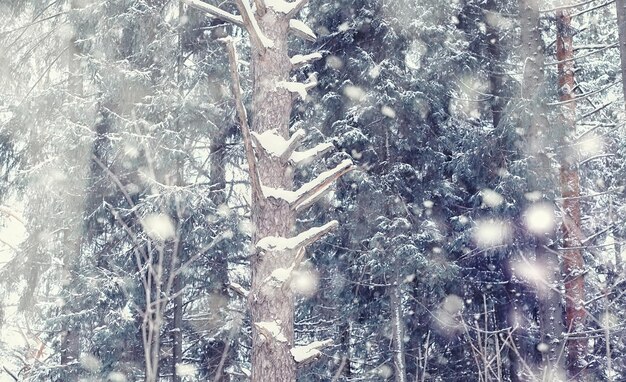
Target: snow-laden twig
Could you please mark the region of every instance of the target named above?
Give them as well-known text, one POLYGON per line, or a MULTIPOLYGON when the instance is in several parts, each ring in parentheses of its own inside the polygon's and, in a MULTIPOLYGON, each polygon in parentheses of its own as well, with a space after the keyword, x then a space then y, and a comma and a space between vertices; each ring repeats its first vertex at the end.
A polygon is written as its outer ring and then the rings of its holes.
POLYGON ((291 11, 287 14, 287 17, 292 18, 308 3, 308 0, 295 0, 292 7, 291 11))
POLYGON ((18 213, 14 210, 6 206, 0 206, 0 213, 3 213, 13 218, 19 222, 24 226, 26 225, 26 224, 24 220, 19 213, 18 213))
POLYGON ((294 237, 289 238, 270 236, 261 239, 257 242, 256 247, 257 249, 267 251, 279 251, 294 250, 302 248, 314 242, 338 226, 338 222, 334 220, 320 227, 313 227, 301 233, 294 237))
POLYGON ((329 346, 333 344, 333 339, 328 339, 323 341, 315 341, 307 345, 303 346, 297 346, 290 349, 290 352, 294 358, 295 362, 300 364, 304 363, 308 363, 319 357, 321 354, 321 349, 329 346))
POLYGON ((296 165, 307 163, 311 161, 317 157, 323 155, 335 147, 331 142, 325 142, 317 145, 310 149, 303 151, 295 151, 291 154, 290 161, 296 165))
POLYGON ((290 32, 299 37, 312 42, 315 42, 317 38, 313 30, 301 21, 293 19, 289 20, 290 32))
POLYGON ((195 9, 196 9, 204 12, 216 18, 226 21, 230 22, 239 26, 244 26, 244 22, 242 17, 237 15, 232 14, 219 8, 199 0, 179 0, 195 9))
POLYGON ((284 190, 284 189, 261 186, 262 191, 265 198, 273 198, 279 200, 283 200, 289 204, 293 210, 300 210, 309 206, 316 201, 329 189, 332 182, 353 169, 353 164, 351 160, 347 159, 342 162, 334 168, 330 170, 321 173, 313 180, 304 184, 296 191, 284 190))
POLYGON ((249 292, 249 291, 239 284, 235 282, 231 282, 227 284, 228 287, 236 293, 245 298, 248 296, 249 292))
POLYGON ((289 59, 291 63, 294 67, 298 67, 306 65, 312 62, 320 59, 323 57, 321 53, 317 52, 305 55, 295 55, 289 59))
POLYGON ((318 175, 314 180, 303 185, 297 192, 298 196, 292 205, 292 208, 298 211, 306 208, 317 201, 330 187, 333 182, 345 174, 353 169, 353 165, 352 160, 348 159, 343 161, 334 168, 318 175))

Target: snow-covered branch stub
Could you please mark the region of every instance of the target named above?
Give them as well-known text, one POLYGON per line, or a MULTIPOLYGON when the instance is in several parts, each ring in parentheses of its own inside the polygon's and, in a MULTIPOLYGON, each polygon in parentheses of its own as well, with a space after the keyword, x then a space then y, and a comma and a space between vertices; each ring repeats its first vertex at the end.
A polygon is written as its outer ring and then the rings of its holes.
POLYGON ((295 151, 291 154, 290 161, 295 165, 305 164, 328 152, 334 148, 334 145, 330 142, 325 142, 317 145, 310 149, 303 151, 295 151))
POLYGON ((258 250, 267 251, 279 251, 296 250, 309 245, 314 242, 338 226, 338 222, 334 220, 320 227, 313 227, 293 237, 289 238, 270 236, 261 239, 257 242, 256 247, 258 250))
POLYGON ((301 364, 309 363, 313 361, 318 358, 321 354, 321 350, 333 344, 333 339, 328 339, 323 341, 315 341, 307 345, 303 346, 297 346, 290 349, 290 352, 294 359, 296 363, 301 364))
POLYGON ((261 149, 271 156, 280 158, 285 163, 288 161, 292 153, 300 144, 306 135, 305 131, 301 129, 298 130, 288 139, 283 138, 276 129, 272 129, 260 134, 253 132, 251 133, 257 150, 261 149))
POLYGON ((309 27, 301 21, 293 19, 289 20, 290 32, 298 37, 312 42, 316 42, 317 37, 311 28, 309 27))
POLYGON ((266 37, 260 28, 253 12, 248 1, 249 0, 236 0, 237 7, 242 15, 244 23, 252 37, 256 39, 264 48, 268 49, 273 47, 274 45, 273 41, 266 37))
POLYGON ((297 191, 298 196, 292 205, 292 208, 298 211, 306 208, 317 201, 330 187, 333 182, 354 168, 351 160, 349 159, 343 161, 334 168, 320 174, 312 181, 305 184, 297 191))
POLYGON ((318 60, 322 59, 323 55, 319 52, 309 54, 305 55, 295 55, 289 59, 293 67, 297 68, 308 64, 318 60))

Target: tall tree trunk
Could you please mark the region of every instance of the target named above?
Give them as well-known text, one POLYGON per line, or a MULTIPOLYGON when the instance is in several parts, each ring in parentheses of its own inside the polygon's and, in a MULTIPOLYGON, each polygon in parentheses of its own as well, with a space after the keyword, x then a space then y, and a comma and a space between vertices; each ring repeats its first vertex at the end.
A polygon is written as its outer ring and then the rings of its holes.
MULTIPOLYGON (((527 179, 527 192, 540 192, 545 195, 545 188, 551 184, 552 174, 551 165, 546 154, 548 130, 544 101, 541 96, 543 83, 545 79, 543 69, 545 61, 544 53, 545 49, 540 30, 539 2, 535 0, 522 0, 520 4, 522 54, 524 69, 522 88, 522 97, 527 104, 527 113, 524 117, 527 125, 526 134, 527 142, 526 153, 529 159, 529 165, 527 179)), ((537 289, 540 336, 543 368, 546 375, 552 378, 562 373, 563 368, 561 339, 563 330, 561 297, 557 290, 560 277, 560 270, 557 256, 546 248, 548 241, 544 233, 540 233, 529 242, 535 254, 536 266, 546 270, 544 279, 537 289)), ((527 208, 532 208, 532 203, 528 203, 527 208)))
MULTIPOLYGON (((252 103, 252 135, 248 126, 248 119, 241 94, 237 59, 233 41, 226 39, 233 78, 233 93, 243 136, 251 183, 252 199, 251 215, 253 226, 251 263, 252 285, 248 297, 252 326, 252 382, 278 381, 283 382, 295 381, 297 363, 308 361, 320 354, 319 349, 333 341, 318 341, 305 349, 294 347, 294 292, 289 285, 293 272, 299 265, 306 247, 337 226, 337 221, 292 236, 296 212, 310 206, 327 190, 332 182, 352 169, 352 161, 344 161, 332 170, 325 172, 297 191, 293 191, 293 167, 298 161, 292 154, 306 134, 301 130, 289 136, 289 123, 295 94, 305 97, 309 85, 290 81, 290 73, 293 67, 288 52, 287 36, 289 31, 308 39, 315 39, 313 32, 305 25, 292 19, 308 1, 300 0, 291 3, 256 1, 257 10, 254 15, 247 0, 236 0, 241 17, 237 17, 220 9, 195 0, 183 0, 188 4, 214 16, 246 28, 251 36, 251 68, 253 84, 252 103), (256 145, 251 144, 254 136, 256 145)), ((325 142, 306 154, 310 159, 329 150, 333 146, 325 142)), ((316 54, 309 57, 319 59, 322 55, 316 54)))
MULTIPOLYGON (((275 381, 296 381, 296 365, 290 351, 294 343, 294 296, 290 288, 272 289, 264 288, 264 280, 268 279, 277 268, 290 268, 293 254, 285 251, 269 251, 262 253, 254 253, 252 257, 252 292, 249 298, 249 303, 253 329, 252 366, 252 382, 275 381), (267 336, 261 332, 270 326, 277 336, 267 336)), ((256 39, 252 39, 251 47, 253 79, 252 120, 252 130, 260 134, 273 129, 285 139, 289 139, 289 122, 292 105, 292 94, 284 89, 275 87, 277 82, 289 81, 291 65, 289 61, 287 42, 288 20, 269 10, 258 21, 261 29, 273 43, 273 48, 267 49, 256 39)), ((294 217, 287 203, 260 202, 260 200, 253 200, 252 219, 255 230, 253 237, 253 243, 270 236, 287 238, 291 236, 295 222, 294 217)), ((261 184, 267 187, 288 190, 293 189, 293 176, 278 159, 261 150, 258 162, 258 170, 261 184)))
MULTIPOLYGON (((538 3, 536 0, 526 0, 520 10, 522 33, 522 49, 524 61, 524 72, 522 94, 523 98, 528 102, 527 154, 529 158, 529 168, 527 182, 529 192, 540 191, 542 195, 547 194, 543 191, 547 185, 551 184, 551 165, 546 154, 548 129, 548 124, 545 114, 544 102, 541 98, 541 89, 545 79, 543 69, 545 61, 543 41, 541 37, 538 3)), ((542 232, 534 238, 531 244, 534 250, 537 266, 547 270, 544 274, 546 278, 542 281, 546 285, 538 285, 537 292, 539 311, 539 323, 541 335, 541 345, 543 367, 547 375, 553 378, 562 373, 564 365, 562 354, 561 338, 563 331, 562 307, 561 298, 558 288, 560 273, 558 258, 554 252, 546 250, 547 239, 542 232)), ((528 207, 533 207, 529 202, 528 207)))
MULTIPOLYGON (((581 250, 581 221, 579 176, 577 154, 570 152, 563 152, 561 159, 560 180, 564 214, 562 227, 564 252, 562 260, 563 274, 565 278, 566 316, 567 334, 575 337, 567 339, 567 368, 570 379, 575 381, 584 380, 585 357, 587 345, 587 340, 583 334, 576 334, 585 331, 585 312, 583 304, 585 299, 584 282, 584 262, 581 250)), ((574 75, 573 29, 571 25, 571 17, 568 10, 559 10, 556 15, 557 27, 557 43, 558 79, 560 94, 560 100, 564 103, 562 112, 563 136, 563 147, 571 147, 575 136, 575 120, 576 106, 574 90, 575 86, 574 75)))
MULTIPOLYGON (((67 192, 69 209, 66 211, 68 226, 65 237, 64 275, 67 287, 71 288, 73 273, 80 260, 83 240, 82 235, 84 230, 83 217, 85 202, 85 195, 88 191, 84 181, 88 172, 89 161, 87 146, 79 144, 79 149, 70 151, 70 163, 74 163, 75 169, 78 169, 77 177, 79 181, 69 186, 67 192)), ((82 105, 83 89, 82 61, 76 35, 69 37, 67 43, 68 93, 79 101, 74 101, 79 105, 69 117, 70 122, 78 122, 81 118, 80 113, 83 109, 82 105)), ((80 323, 75 320, 65 321, 64 334, 62 340, 60 361, 61 365, 66 366, 78 361, 80 353, 80 323)), ((75 0, 70 0, 70 8, 74 12, 79 8, 75 0)), ((78 378, 75 374, 71 374, 73 378, 78 378)), ((69 300, 66 304, 72 304, 69 300)))
POLYGON ((619 39, 619 45, 621 61, 622 82, 623 88, 623 94, 625 98, 625 109, 626 107, 626 0, 616 0, 617 16, 617 23, 619 39))

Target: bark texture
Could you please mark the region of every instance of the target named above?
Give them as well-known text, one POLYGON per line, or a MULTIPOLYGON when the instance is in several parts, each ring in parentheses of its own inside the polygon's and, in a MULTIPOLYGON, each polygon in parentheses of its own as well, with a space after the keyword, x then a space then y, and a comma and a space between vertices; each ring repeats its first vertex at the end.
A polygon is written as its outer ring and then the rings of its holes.
MULTIPOLYGON (((264 282, 277 268, 290 268, 294 254, 281 251, 269 251, 261 253, 254 253, 252 259, 252 288, 249 298, 249 304, 252 323, 253 344, 252 351, 252 381, 296 381, 296 364, 289 351, 294 343, 294 294, 289 288, 273 288, 264 282), (284 341, 278 338, 265 335, 257 324, 266 322, 275 323, 280 329, 284 341)), ((286 90, 275 85, 281 81, 289 81, 291 65, 288 54, 287 37, 289 22, 284 16, 268 9, 265 14, 257 18, 259 26, 267 38, 273 41, 273 48, 264 48, 257 39, 251 39, 253 87, 252 114, 252 132, 261 133, 274 129, 284 138, 289 138, 289 121, 292 108, 292 94, 286 90)), ((253 244, 267 236, 291 237, 295 221, 293 213, 286 202, 267 200, 263 202, 253 199, 252 218, 255 229, 253 244)), ((263 186, 293 190, 293 175, 286 165, 278 158, 269 155, 262 150, 257 150, 259 178, 263 186)))
MULTIPOLYGON (((561 159, 560 180, 564 214, 562 227, 564 251, 562 259, 562 270, 564 277, 566 305, 566 322, 567 332, 570 336, 567 341, 567 368, 570 380, 575 381, 584 381, 585 358, 587 345, 587 340, 584 335, 575 336, 575 334, 584 331, 586 316, 583 304, 585 295, 584 286, 584 262, 581 250, 581 226, 580 191, 577 155, 573 152, 564 152, 561 159)), ((564 147, 571 147, 575 133, 575 116, 576 112, 574 70, 573 31, 571 24, 571 17, 567 10, 559 10, 556 15, 557 25, 557 52, 560 99, 563 103, 562 115, 564 147)))

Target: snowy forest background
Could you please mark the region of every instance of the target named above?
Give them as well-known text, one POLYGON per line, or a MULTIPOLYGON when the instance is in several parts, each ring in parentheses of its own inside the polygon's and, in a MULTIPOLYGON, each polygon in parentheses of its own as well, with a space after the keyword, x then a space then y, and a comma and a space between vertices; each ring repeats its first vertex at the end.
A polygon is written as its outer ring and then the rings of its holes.
POLYGON ((626 381, 626 278, 622 245, 626 236, 626 130, 625 126, 626 24, 626 0, 253 0, 0 0, 0 381, 246 381, 485 381, 626 381), (287 118, 280 127, 260 128, 281 115, 287 118))

